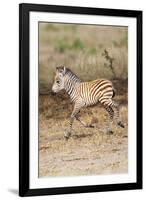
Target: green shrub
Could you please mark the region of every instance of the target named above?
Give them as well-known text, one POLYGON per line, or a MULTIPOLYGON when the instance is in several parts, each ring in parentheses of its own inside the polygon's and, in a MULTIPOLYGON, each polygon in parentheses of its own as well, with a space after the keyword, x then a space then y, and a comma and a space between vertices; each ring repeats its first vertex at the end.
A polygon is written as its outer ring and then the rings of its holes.
POLYGON ((65 38, 58 40, 56 46, 56 50, 61 53, 64 53, 66 49, 69 49, 70 47, 69 43, 67 42, 66 42, 65 38))
POLYGON ((78 38, 76 39, 75 39, 72 45, 73 50, 74 49, 78 49, 83 50, 84 49, 84 45, 80 39, 78 38))
POLYGON ((90 48, 88 52, 89 52, 89 54, 93 55, 97 54, 97 49, 95 47, 91 47, 93 48, 90 48))

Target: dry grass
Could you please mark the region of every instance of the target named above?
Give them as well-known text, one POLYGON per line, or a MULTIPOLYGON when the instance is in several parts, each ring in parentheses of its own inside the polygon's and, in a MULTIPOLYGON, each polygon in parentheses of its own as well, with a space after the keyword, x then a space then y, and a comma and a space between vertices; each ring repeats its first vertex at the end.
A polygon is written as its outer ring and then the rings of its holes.
POLYGON ((127 37, 128 33, 126 27, 95 26, 79 25, 51 24, 40 23, 39 26, 39 84, 40 91, 39 102, 39 177, 54 176, 92 175, 97 174, 126 173, 128 169, 128 137, 127 133, 128 125, 128 121, 127 117, 128 113, 127 98, 127 56, 128 58, 127 37), (80 114, 83 121, 94 124, 96 128, 84 128, 80 126, 79 122, 75 121, 73 127, 73 133, 71 138, 67 142, 64 138, 64 133, 68 126, 67 121, 72 111, 73 107, 69 99, 68 95, 62 92, 54 96, 51 93, 51 89, 56 66, 65 65, 72 69, 83 81, 92 80, 99 78, 104 78, 113 79, 112 81, 117 92, 116 100, 121 104, 120 111, 120 115, 125 125, 124 129, 113 126, 114 134, 110 135, 105 134, 104 129, 106 124, 106 120, 108 116, 105 110, 100 106, 95 106, 81 110, 80 114), (116 80, 108 66, 108 63, 102 54, 105 48, 108 50, 110 56, 114 58, 113 65, 116 76, 116 80))
MULTIPOLYGON (((80 114, 83 121, 90 122, 94 123, 95 128, 85 128, 81 127, 77 121, 74 122, 73 131, 73 135, 67 142, 64 138, 64 133, 66 130, 68 125, 67 121, 72 111, 73 106, 70 102, 68 96, 63 93, 56 96, 52 95, 41 95, 39 98, 39 109, 40 113, 39 118, 39 177, 50 176, 63 176, 86 175, 102 174, 117 173, 126 173, 128 169, 128 152, 127 117, 127 91, 125 87, 122 88, 125 89, 125 95, 119 95, 115 98, 121 103, 120 114, 121 118, 125 125, 124 129, 118 127, 114 125, 113 127, 114 133, 113 135, 109 135, 105 134, 104 129, 106 124, 106 120, 108 115, 104 109, 100 106, 96 106, 88 108, 83 109, 80 114)), ((119 87, 118 83, 115 85, 119 87)))

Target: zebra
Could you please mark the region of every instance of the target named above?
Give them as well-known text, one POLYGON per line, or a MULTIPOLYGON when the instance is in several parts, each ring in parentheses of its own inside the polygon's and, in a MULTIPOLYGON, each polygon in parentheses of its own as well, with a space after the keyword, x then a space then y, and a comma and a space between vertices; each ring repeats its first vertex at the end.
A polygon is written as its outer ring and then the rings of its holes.
POLYGON ((96 105, 99 102, 105 108, 109 115, 109 117, 107 131, 108 134, 113 134, 112 127, 113 120, 114 116, 114 109, 115 111, 115 116, 117 124, 118 125, 124 129, 124 125, 119 118, 119 105, 112 99, 115 95, 115 90, 111 81, 104 79, 99 79, 87 82, 83 82, 79 79, 77 75, 73 73, 70 69, 64 66, 58 66, 60 67, 56 67, 56 73, 53 84, 52 89, 52 90, 55 94, 64 89, 69 95, 72 102, 74 102, 74 108, 70 117, 69 124, 69 128, 66 133, 65 131, 64 137, 67 139, 71 136, 72 128, 73 123, 75 119, 79 121, 83 127, 93 127, 92 124, 87 124, 80 119, 78 115, 79 112, 82 107, 87 107, 92 105, 96 105))

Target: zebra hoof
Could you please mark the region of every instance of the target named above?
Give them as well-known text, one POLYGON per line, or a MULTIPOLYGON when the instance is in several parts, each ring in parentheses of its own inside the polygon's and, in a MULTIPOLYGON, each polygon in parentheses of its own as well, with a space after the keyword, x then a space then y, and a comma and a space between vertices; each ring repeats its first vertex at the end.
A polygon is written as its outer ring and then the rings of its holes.
POLYGON ((95 128, 95 126, 91 124, 88 124, 83 127, 87 128, 95 128))
POLYGON ((71 132, 65 132, 64 137, 67 141, 71 135, 71 132))
POLYGON ((119 124, 117 125, 123 128, 125 128, 125 127, 121 121, 120 121, 116 124, 119 124))
POLYGON ((87 127, 91 128, 95 128, 96 127, 92 124, 88 124, 90 125, 87 127))
POLYGON ((107 133, 107 135, 112 135, 113 133, 113 131, 112 130, 108 130, 107 133))

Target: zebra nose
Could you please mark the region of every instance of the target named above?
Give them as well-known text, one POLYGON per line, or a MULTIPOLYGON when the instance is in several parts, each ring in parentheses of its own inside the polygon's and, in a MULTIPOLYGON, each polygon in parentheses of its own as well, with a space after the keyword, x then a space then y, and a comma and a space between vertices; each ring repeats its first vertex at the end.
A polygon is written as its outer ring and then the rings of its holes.
POLYGON ((53 86, 51 92, 56 93, 54 91, 54 87, 53 86))
POLYGON ((52 90, 51 93, 52 95, 56 95, 57 93, 52 90))

